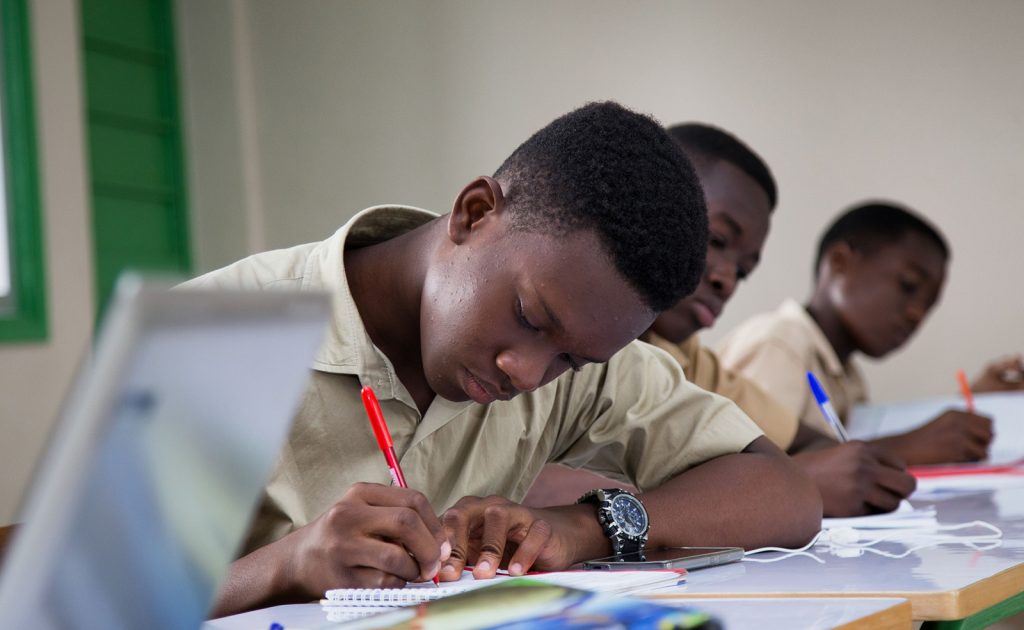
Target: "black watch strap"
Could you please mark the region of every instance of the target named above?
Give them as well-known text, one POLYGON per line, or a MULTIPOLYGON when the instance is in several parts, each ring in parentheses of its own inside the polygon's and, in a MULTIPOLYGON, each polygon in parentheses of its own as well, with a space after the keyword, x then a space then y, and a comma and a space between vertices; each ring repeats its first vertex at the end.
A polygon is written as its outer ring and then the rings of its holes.
POLYGON ((578 499, 576 503, 593 503, 597 508, 597 517, 604 533, 608 538, 615 554, 635 553, 644 550, 649 529, 649 523, 647 513, 641 502, 629 492, 619 489, 596 489, 588 492, 578 499), (613 508, 614 503, 623 504, 628 507, 634 518, 622 520, 622 510, 613 508))

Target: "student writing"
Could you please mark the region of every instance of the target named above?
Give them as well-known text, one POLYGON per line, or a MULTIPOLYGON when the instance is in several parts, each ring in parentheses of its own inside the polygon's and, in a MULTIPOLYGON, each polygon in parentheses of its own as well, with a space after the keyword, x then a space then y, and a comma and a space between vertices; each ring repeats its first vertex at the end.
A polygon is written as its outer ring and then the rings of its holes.
POLYGON ((562 569, 577 561, 609 554, 614 546, 589 502, 536 510, 518 504, 546 461, 560 461, 613 474, 641 489, 651 546, 693 544, 725 545, 802 544, 819 528, 820 500, 812 483, 731 403, 689 385, 670 357, 634 341, 660 312, 694 289, 699 278, 706 241, 706 215, 699 185, 685 157, 655 121, 611 103, 597 103, 566 114, 532 136, 490 177, 478 177, 461 190, 446 217, 409 207, 377 207, 362 211, 326 241, 254 256, 189 283, 191 287, 326 289, 334 295, 335 319, 314 364, 311 383, 254 525, 244 556, 234 563, 216 613, 318 597, 325 589, 349 586, 397 587, 408 580, 427 580, 440 568, 442 582, 459 578, 464 563, 473 563, 478 577, 490 577, 501 564, 515 574, 531 569, 562 569), (359 388, 364 382, 376 390, 411 490, 391 487, 361 410, 359 388))
MULTIPOLYGON (((692 122, 667 129, 693 163, 705 195, 709 222, 709 235, 705 269, 696 291, 660 314, 641 339, 666 351, 679 362, 690 382, 736 401, 780 448, 789 448, 795 438, 798 424, 796 416, 746 377, 722 366, 714 352, 700 344, 697 331, 712 326, 741 282, 749 278, 757 266, 768 234, 771 216, 777 200, 776 182, 764 161, 746 145, 725 130, 692 122)), ((855 441, 793 456, 812 475, 823 498, 825 516, 848 516, 895 509, 901 499, 914 490, 915 482, 898 459, 861 441, 855 441)), ((554 464, 546 466, 526 499, 527 504, 541 506, 560 504, 593 484, 610 483, 595 474, 554 464)))
MULTIPOLYGON (((938 301, 945 280, 950 248, 936 229, 914 213, 893 203, 869 202, 847 210, 826 230, 819 244, 815 267, 815 288, 805 306, 790 300, 773 312, 755 316, 730 333, 718 348, 723 362, 767 388, 801 420, 794 446, 797 450, 832 441, 807 386, 805 374, 811 370, 826 389, 841 419, 845 421, 853 404, 867 400, 866 385, 853 357, 858 352, 879 359, 906 343, 938 301)), ((913 465, 977 460, 984 457, 993 434, 990 419, 961 410, 949 410, 916 430, 871 442, 913 465)), ((997 375, 1019 363, 1019 358, 991 365, 974 385, 976 392, 1021 386, 998 381, 997 375)))

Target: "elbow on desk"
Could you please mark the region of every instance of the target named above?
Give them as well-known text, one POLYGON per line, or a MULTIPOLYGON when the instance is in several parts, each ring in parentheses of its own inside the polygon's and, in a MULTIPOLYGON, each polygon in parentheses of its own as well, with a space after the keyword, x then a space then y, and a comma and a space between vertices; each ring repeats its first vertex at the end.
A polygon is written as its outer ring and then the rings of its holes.
POLYGON ((745 451, 760 458, 760 465, 750 467, 752 472, 759 482, 761 496, 757 499, 765 513, 763 539, 758 546, 773 546, 796 547, 803 546, 820 531, 823 512, 823 501, 817 485, 807 472, 788 456, 762 436, 749 445, 745 451))
POLYGON ((791 471, 786 483, 792 494, 793 500, 791 506, 791 518, 789 523, 787 539, 780 545, 788 547, 800 547, 809 542, 821 529, 823 513, 823 501, 817 486, 810 476, 789 460, 791 471))

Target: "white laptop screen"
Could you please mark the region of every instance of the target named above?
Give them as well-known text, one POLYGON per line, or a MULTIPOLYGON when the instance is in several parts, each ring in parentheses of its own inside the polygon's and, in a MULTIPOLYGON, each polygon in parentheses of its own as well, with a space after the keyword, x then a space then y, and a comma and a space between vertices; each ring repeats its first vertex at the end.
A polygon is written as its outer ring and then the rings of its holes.
POLYGON ((21 614, 0 610, 8 618, 26 622, 24 627, 106 627, 187 628, 199 625, 239 544, 305 384, 313 354, 325 328, 327 306, 322 296, 273 294, 234 294, 144 291, 133 296, 104 333, 95 358, 67 404, 60 432, 25 515, 22 540, 17 540, 0 588, 0 607, 15 606, 21 614), (15 557, 25 544, 32 546, 28 559, 15 557))

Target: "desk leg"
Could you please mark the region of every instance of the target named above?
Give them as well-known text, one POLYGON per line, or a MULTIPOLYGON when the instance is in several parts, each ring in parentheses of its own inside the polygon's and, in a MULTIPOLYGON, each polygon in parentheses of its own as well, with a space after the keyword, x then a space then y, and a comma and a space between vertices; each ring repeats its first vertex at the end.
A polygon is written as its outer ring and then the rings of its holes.
POLYGON ((972 630, 985 628, 1007 617, 1024 611, 1024 593, 1020 593, 993 606, 964 619, 953 621, 927 621, 922 625, 921 630, 972 630))

